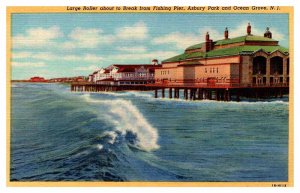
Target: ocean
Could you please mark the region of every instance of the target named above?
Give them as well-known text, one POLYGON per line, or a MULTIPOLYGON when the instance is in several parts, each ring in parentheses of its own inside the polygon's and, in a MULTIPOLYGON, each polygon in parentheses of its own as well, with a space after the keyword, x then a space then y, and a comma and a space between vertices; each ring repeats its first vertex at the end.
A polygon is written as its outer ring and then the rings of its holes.
POLYGON ((288 96, 278 99, 255 101, 249 101, 244 99, 240 102, 200 101, 189 101, 174 99, 154 99, 153 91, 141 92, 136 91, 118 92, 88 93, 70 92, 69 85, 59 84, 43 84, 13 83, 11 97, 12 104, 11 109, 10 181, 146 181, 157 182, 161 181, 180 182, 273 182, 288 180, 288 96))

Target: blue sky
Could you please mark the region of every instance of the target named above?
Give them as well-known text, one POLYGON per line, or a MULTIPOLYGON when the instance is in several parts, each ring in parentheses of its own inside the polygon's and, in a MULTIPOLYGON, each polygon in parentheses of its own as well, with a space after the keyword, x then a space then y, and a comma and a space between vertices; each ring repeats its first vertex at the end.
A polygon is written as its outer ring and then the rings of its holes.
POLYGON ((149 14, 131 13, 124 14, 118 13, 76 14, 60 14, 55 13, 51 14, 13 14, 12 19, 12 79, 27 79, 33 76, 42 76, 46 78, 83 75, 87 75, 97 69, 113 64, 149 64, 154 57, 160 61, 183 52, 185 48, 191 45, 203 42, 205 34, 209 30, 211 39, 216 40, 223 38, 224 27, 228 27, 229 31, 229 38, 238 36, 245 35, 247 23, 250 22, 252 26, 252 34, 257 35, 263 35, 266 27, 270 27, 274 39, 279 40, 280 45, 288 47, 288 14, 199 14, 153 13, 149 14))

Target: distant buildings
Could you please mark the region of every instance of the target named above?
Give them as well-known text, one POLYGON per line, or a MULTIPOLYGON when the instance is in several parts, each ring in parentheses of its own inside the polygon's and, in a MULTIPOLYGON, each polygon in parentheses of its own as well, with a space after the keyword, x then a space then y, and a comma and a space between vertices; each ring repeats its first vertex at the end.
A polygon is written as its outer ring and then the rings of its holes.
POLYGON ((66 83, 81 82, 85 82, 87 81, 87 77, 83 76, 69 77, 64 77, 56 78, 46 79, 43 77, 36 76, 31 78, 27 80, 11 80, 14 82, 27 82, 44 83, 66 83))
POLYGON ((152 64, 114 64, 109 66, 105 68, 101 68, 100 70, 96 71, 89 75, 88 81, 96 84, 109 85, 140 85, 154 83, 154 75, 155 69, 162 67, 160 66, 155 58, 153 61, 152 59, 152 64))
POLYGON ((230 38, 227 27, 224 32, 224 38, 220 40, 214 41, 210 38, 209 33, 206 34, 204 42, 186 48, 184 53, 162 61, 162 67, 155 70, 155 83, 168 86, 175 85, 205 87, 216 87, 221 86, 225 87, 236 86, 259 86, 288 85, 289 81, 289 50, 279 45, 277 40, 272 39, 272 34, 268 27, 262 37, 251 34, 251 25, 246 26, 246 35, 243 36, 230 38))
POLYGON ((53 78, 48 80, 48 82, 57 83, 55 82, 60 83, 65 83, 80 82, 86 82, 87 80, 88 79, 84 76, 78 76, 74 77, 67 77, 53 78))
POLYGON ((45 78, 36 76, 35 77, 31 77, 29 80, 29 82, 47 82, 47 80, 45 78))

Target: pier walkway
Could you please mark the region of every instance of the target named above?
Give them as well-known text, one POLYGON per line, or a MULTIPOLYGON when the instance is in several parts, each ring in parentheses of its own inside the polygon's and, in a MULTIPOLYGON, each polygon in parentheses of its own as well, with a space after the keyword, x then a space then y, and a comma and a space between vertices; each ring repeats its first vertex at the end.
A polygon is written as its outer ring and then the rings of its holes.
POLYGON ((182 85, 160 84, 133 85, 106 85, 86 83, 72 83, 71 86, 71 91, 78 92, 99 92, 122 91, 134 90, 141 91, 146 91, 153 90, 155 98, 161 97, 162 98, 172 98, 177 99, 182 98, 188 100, 206 100, 229 101, 240 101, 240 97, 259 99, 264 99, 282 97, 286 94, 289 94, 289 88, 288 84, 261 85, 223 84, 225 85, 206 85, 186 84, 182 85))

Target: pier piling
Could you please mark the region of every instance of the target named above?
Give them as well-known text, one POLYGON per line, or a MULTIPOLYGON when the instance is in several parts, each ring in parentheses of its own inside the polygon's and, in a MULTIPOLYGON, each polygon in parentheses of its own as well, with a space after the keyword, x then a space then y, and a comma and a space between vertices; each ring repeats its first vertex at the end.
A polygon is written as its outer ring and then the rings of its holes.
POLYGON ((159 90, 155 89, 155 93, 154 94, 155 98, 158 98, 158 91, 159 90))
POLYGON ((172 99, 172 88, 169 88, 169 98, 172 99))
POLYGON ((184 96, 185 100, 188 100, 188 89, 184 89, 184 96))

